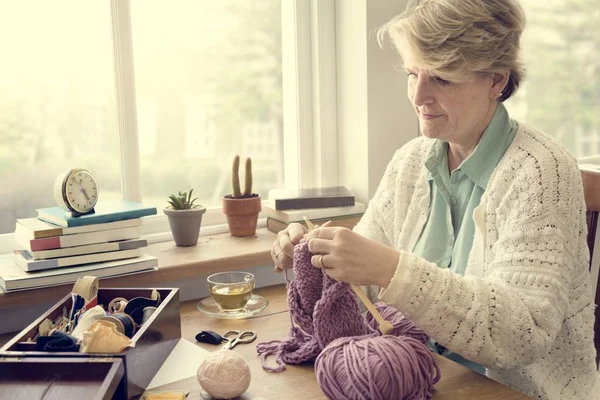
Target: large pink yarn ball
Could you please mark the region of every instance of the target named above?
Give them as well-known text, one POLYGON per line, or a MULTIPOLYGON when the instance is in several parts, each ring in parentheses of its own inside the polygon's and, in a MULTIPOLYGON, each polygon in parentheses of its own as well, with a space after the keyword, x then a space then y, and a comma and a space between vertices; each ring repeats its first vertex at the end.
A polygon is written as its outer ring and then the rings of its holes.
POLYGON ((336 400, 370 399, 375 400, 406 399, 431 399, 435 383, 439 380, 439 368, 431 351, 420 341, 411 337, 385 336, 346 337, 337 339, 329 344, 316 359, 315 368, 318 383, 329 399, 336 400))

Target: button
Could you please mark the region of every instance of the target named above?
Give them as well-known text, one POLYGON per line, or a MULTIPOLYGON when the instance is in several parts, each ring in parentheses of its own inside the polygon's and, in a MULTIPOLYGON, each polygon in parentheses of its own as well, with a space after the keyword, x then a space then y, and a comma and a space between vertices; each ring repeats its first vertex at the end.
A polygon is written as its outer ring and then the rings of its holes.
POLYGON ((452 195, 451 200, 452 204, 456 204, 457 201, 455 197, 453 196, 452 195))
POLYGON ((454 239, 450 238, 448 240, 448 245, 452 245, 453 244, 453 240, 454 239))

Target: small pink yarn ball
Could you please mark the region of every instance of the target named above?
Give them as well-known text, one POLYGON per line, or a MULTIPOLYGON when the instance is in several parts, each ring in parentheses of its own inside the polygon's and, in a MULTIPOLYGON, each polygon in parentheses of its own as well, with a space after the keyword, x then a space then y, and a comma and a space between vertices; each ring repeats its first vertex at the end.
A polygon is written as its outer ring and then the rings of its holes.
POLYGON ((246 361, 243 357, 233 350, 221 350, 214 352, 208 356, 200 366, 197 372, 197 377, 200 384, 203 389, 212 396, 217 399, 232 399, 240 396, 248 389, 251 379, 250 369, 246 361))
POLYGON ((375 400, 404 399, 428 399, 432 396, 435 384, 439 379, 440 371, 432 352, 422 342, 415 338, 386 335, 380 336, 345 337, 334 340, 318 356, 315 363, 315 371, 319 385, 328 398, 334 400, 370 399, 375 400))

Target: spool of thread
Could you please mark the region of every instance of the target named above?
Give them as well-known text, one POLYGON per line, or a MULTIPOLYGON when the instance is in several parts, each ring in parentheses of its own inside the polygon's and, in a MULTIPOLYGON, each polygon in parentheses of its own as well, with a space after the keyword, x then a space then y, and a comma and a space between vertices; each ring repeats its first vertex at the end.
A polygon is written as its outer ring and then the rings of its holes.
POLYGON ((147 322, 157 309, 156 307, 149 306, 143 308, 143 314, 141 322, 142 325, 147 322))
POLYGON ((386 335, 382 336, 346 337, 337 339, 330 343, 317 358, 315 364, 315 371, 319 385, 328 398, 334 400, 364 398, 375 400, 402 399, 430 399, 434 390, 434 384, 439 381, 440 371, 432 352, 419 340, 409 336, 399 337, 386 335))
POLYGON ((135 333, 135 323, 133 319, 127 314, 123 313, 116 313, 112 314, 112 316, 117 319, 121 322, 124 328, 124 335, 130 338, 132 338, 135 333))
POLYGON ((120 319, 116 318, 114 315, 111 315, 100 318, 100 321, 107 321, 115 325, 117 331, 122 334, 125 334, 125 328, 123 324, 120 319))
POLYGON ((133 319, 137 325, 142 325, 143 311, 145 307, 152 307, 157 305, 157 301, 147 298, 141 297, 137 297, 128 301, 128 302, 124 310, 125 313, 130 315, 133 319))
POLYGON ((108 307, 108 311, 112 313, 120 312, 124 312, 125 309, 128 303, 127 299, 126 299, 122 297, 116 297, 110 301, 108 307))
POLYGON ((87 303, 97 296, 98 292, 98 278, 91 276, 85 276, 82 278, 78 278, 76 282, 73 287, 72 292, 79 295, 84 298, 87 303))
POLYGON ((197 373, 198 380, 202 388, 212 396, 217 399, 227 399, 236 398, 242 395, 249 387, 251 378, 250 370, 244 358, 234 351, 228 350, 220 350, 209 355, 200 366, 197 373))

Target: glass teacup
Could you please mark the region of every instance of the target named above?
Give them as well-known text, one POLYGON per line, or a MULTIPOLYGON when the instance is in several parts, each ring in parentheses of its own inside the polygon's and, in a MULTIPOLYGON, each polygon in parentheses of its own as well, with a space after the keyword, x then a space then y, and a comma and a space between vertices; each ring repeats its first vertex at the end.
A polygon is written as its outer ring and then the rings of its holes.
POLYGON ((253 274, 247 272, 237 271, 231 272, 223 272, 210 275, 207 279, 208 287, 212 297, 222 311, 235 311, 244 309, 252 294, 255 283, 255 278, 253 274))

